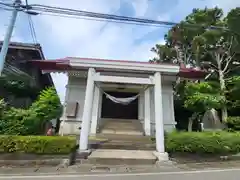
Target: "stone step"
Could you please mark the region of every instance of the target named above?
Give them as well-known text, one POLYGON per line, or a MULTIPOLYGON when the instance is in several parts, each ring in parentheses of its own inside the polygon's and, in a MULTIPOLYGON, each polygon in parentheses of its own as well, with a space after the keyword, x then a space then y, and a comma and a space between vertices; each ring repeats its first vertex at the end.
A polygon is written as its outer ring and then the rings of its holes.
POLYGON ((118 141, 116 140, 122 141, 126 141, 124 142, 128 141, 133 142, 131 141, 138 142, 152 142, 151 138, 152 138, 151 136, 135 135, 128 135, 124 134, 120 136, 115 134, 104 134, 100 133, 96 135, 96 137, 102 139, 100 138, 104 139, 113 140, 118 141))
POLYGON ((114 124, 109 124, 111 125, 107 124, 103 126, 103 129, 109 128, 112 129, 134 129, 141 130, 142 128, 142 126, 138 125, 140 126, 134 125, 128 125, 114 124))
POLYGON ((133 125, 137 126, 135 125, 140 125, 140 126, 142 125, 140 121, 138 120, 106 120, 102 121, 104 126, 107 125, 118 125, 129 126, 133 125))
POLYGON ((132 121, 126 121, 116 120, 112 120, 110 121, 104 121, 104 123, 113 124, 117 123, 118 124, 127 124, 125 125, 130 124, 141 124, 141 122, 136 120, 132 121))
POLYGON ((156 145, 154 144, 137 143, 128 142, 108 142, 100 144, 96 147, 99 149, 115 149, 132 150, 154 150, 156 149, 156 145))
POLYGON ((137 119, 122 119, 108 118, 102 118, 101 120, 105 122, 117 122, 115 121, 120 122, 139 122, 139 120, 137 119))
POLYGON ((143 132, 134 130, 124 130, 120 129, 122 130, 107 129, 103 129, 102 128, 101 133, 105 134, 109 134, 124 135, 124 134, 127 135, 125 134, 130 135, 143 135, 143 132))
POLYGON ((105 124, 104 127, 114 127, 112 128, 121 127, 125 127, 126 128, 131 127, 135 127, 139 128, 143 126, 140 124, 141 125, 133 124, 122 124, 112 123, 110 124, 105 124))
POLYGON ((101 143, 93 144, 92 148, 95 149, 116 149, 135 150, 154 150, 156 149, 155 142, 151 140, 151 137, 149 136, 137 135, 131 135, 123 134, 119 135, 115 134, 97 134, 97 136, 96 137, 100 139, 106 139, 106 141, 102 141, 101 143))
POLYGON ((88 159, 89 161, 94 164, 116 165, 123 164, 127 165, 148 164, 155 164, 157 159, 154 155, 152 151, 132 150, 126 150, 106 149, 99 149, 94 151, 88 157, 88 159))
POLYGON ((116 129, 116 130, 120 129, 133 130, 138 130, 138 132, 141 128, 140 127, 132 126, 112 126, 106 125, 106 127, 105 125, 103 129, 116 129))
POLYGON ((107 119, 103 119, 103 124, 101 125, 100 132, 104 134, 119 134, 124 135, 122 134, 133 135, 143 135, 143 128, 141 122, 138 120, 129 120, 107 119))

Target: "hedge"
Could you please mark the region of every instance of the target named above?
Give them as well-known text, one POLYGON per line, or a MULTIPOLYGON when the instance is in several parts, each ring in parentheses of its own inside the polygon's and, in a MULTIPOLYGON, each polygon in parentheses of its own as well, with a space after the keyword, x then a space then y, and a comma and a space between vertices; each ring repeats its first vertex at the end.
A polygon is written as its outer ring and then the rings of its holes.
MULTIPOLYGON (((221 131, 219 132, 174 132, 165 134, 165 139, 166 151, 171 154, 172 153, 186 153, 209 154, 232 154, 240 152, 240 132, 231 132, 221 131)), ((9 136, 0 136, 0 153, 12 153, 17 152, 21 153, 42 154, 68 154, 75 150, 76 146, 76 138, 72 136, 9 136)))
POLYGON ((226 124, 228 128, 228 130, 236 131, 240 131, 240 117, 238 116, 234 116, 232 117, 228 117, 226 123, 226 124))
POLYGON ((0 153, 12 153, 17 152, 21 153, 42 154, 67 154, 71 152, 76 146, 76 141, 75 137, 59 136, 0 136, 0 153))
POLYGON ((237 133, 222 131, 218 131, 220 132, 174 132, 167 134, 166 138, 165 139, 166 148, 167 152, 172 153, 188 153, 209 154, 228 154, 239 153, 240 151, 240 133, 236 132, 237 133))

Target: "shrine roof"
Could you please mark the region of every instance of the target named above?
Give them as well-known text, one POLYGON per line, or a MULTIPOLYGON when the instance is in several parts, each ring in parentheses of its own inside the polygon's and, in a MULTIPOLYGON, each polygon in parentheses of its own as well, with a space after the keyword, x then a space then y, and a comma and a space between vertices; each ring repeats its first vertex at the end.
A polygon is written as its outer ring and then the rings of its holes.
POLYGON ((83 58, 69 57, 65 57, 67 58, 48 60, 36 60, 28 61, 33 65, 37 66, 44 71, 72 71, 76 70, 76 71, 81 69, 84 70, 96 64, 99 64, 103 67, 110 64, 119 65, 124 65, 125 68, 138 70, 139 67, 147 69, 149 67, 153 68, 154 67, 160 67, 163 69, 170 69, 174 71, 178 76, 186 78, 195 79, 201 79, 205 77, 207 73, 207 72, 200 70, 199 70, 192 68, 187 68, 183 66, 180 66, 176 64, 166 63, 158 63, 142 61, 119 60, 104 59, 92 58, 83 58), (82 66, 79 68, 78 64, 82 66))

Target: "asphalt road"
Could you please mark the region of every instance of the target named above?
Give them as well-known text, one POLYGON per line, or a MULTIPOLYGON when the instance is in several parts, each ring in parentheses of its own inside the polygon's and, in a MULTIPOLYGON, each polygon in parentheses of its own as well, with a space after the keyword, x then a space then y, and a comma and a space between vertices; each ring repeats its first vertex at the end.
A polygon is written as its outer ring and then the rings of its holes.
POLYGON ((130 180, 128 179, 135 180, 147 180, 145 179, 152 180, 194 180, 211 180, 215 179, 220 180, 239 180, 240 174, 240 169, 223 169, 221 170, 214 170, 192 171, 170 172, 154 173, 150 173, 128 174, 101 174, 79 175, 52 175, 30 176, 0 176, 0 180, 3 179, 20 180, 24 179, 26 180, 30 179, 41 180, 80 180, 78 179, 85 180, 130 180))

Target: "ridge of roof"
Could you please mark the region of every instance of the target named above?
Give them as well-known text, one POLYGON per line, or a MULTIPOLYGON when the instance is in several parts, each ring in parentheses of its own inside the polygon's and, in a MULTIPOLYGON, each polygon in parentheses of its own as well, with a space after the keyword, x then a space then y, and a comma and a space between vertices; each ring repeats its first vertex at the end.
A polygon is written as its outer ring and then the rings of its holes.
POLYGON ((101 58, 92 58, 76 57, 67 57, 63 59, 70 59, 68 58, 82 60, 98 61, 104 61, 109 62, 113 61, 114 62, 132 63, 147 64, 159 64, 166 65, 175 66, 179 66, 179 65, 171 63, 159 63, 146 61, 126 60, 117 59, 113 59, 105 58, 107 59, 101 58))

